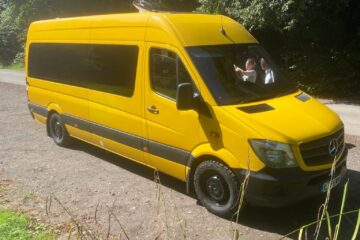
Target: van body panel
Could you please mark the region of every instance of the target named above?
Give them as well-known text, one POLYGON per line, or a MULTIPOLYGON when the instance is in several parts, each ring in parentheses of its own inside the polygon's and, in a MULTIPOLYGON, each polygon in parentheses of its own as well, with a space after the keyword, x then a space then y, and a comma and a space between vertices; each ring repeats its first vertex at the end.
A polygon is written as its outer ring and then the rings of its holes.
MULTIPOLYGON (((37 105, 42 106, 49 112, 54 111, 60 114, 66 114, 77 118, 84 119, 89 119, 89 110, 88 106, 89 104, 87 100, 88 94, 88 90, 83 88, 55 83, 49 82, 44 81, 46 80, 37 80, 28 78, 30 85, 28 89, 28 96, 30 102, 37 105)), ((91 134, 84 135, 82 136, 86 136, 86 141, 92 142, 91 134)), ((69 134, 73 136, 77 135, 69 129, 69 134)))
MULTIPOLYGON (((85 42, 89 41, 90 33, 90 26, 81 28, 61 28, 61 25, 57 28, 53 28, 56 24, 56 22, 49 24, 44 24, 34 23, 30 25, 28 36, 30 43, 34 41, 41 42, 63 42, 67 40, 72 43, 77 42, 85 42)), ((89 25, 92 23, 89 21, 89 25)))
POLYGON ((160 15, 156 15, 149 17, 145 40, 146 42, 150 42, 166 44, 177 46, 182 45, 181 41, 178 37, 176 32, 175 31, 171 26, 167 20, 167 19, 160 15))
POLYGON ((239 121, 230 114, 218 107, 209 107, 212 112, 212 117, 210 117, 200 114, 197 121, 200 121, 199 143, 191 150, 191 157, 195 159, 190 163, 189 167, 196 162, 196 159, 201 159, 205 156, 212 156, 216 159, 225 163, 230 167, 236 169, 245 169, 249 168, 254 171, 258 171, 265 167, 264 162, 253 160, 258 158, 256 156, 251 150, 248 145, 248 138, 257 134, 251 128, 239 121), (222 122, 218 121, 222 118, 222 122), (233 126, 230 128, 227 126, 233 126))
POLYGON ((293 97, 298 94, 291 94, 291 95, 260 102, 252 103, 246 106, 258 105, 264 103, 274 108, 274 110, 255 113, 247 113, 239 109, 240 105, 232 106, 225 106, 224 109, 240 120, 250 122, 256 124, 256 128, 263 136, 279 142, 288 142, 292 144, 300 144, 321 137, 328 135, 338 130, 343 126, 340 121, 338 115, 313 98, 306 102, 302 102, 293 97))
POLYGON ((146 28, 147 22, 149 17, 145 15, 136 15, 132 18, 133 14, 126 14, 124 15, 106 15, 95 19, 92 24, 91 39, 94 41, 119 41, 123 42, 130 41, 139 41, 143 42, 145 40, 146 28))
POLYGON ((33 112, 32 114, 33 114, 35 120, 43 124, 47 124, 46 123, 47 118, 39 114, 33 112))
POLYGON ((197 46, 218 45, 240 43, 257 43, 256 39, 242 26, 235 21, 227 17, 219 15, 193 14, 189 16, 188 14, 168 14, 164 16, 171 21, 170 22, 184 46, 197 46), (225 34, 221 33, 222 29, 225 34))

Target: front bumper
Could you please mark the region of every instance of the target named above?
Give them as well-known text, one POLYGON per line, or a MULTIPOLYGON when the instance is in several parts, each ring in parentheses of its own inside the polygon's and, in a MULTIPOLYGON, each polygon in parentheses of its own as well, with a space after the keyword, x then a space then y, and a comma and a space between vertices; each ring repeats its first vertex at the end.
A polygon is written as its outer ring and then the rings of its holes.
MULTIPOLYGON (((330 180, 330 169, 324 171, 308 172, 303 171, 299 168, 283 169, 276 169, 266 168, 258 172, 251 172, 245 196, 248 203, 258 206, 273 207, 281 207, 291 205, 302 200, 316 196, 321 194, 321 185, 330 180)), ((347 149, 345 149, 336 167, 334 178, 339 175, 343 181, 343 177, 346 173, 346 169, 347 149)), ((240 179, 243 179, 247 171, 241 170, 236 171, 236 173, 240 179)))

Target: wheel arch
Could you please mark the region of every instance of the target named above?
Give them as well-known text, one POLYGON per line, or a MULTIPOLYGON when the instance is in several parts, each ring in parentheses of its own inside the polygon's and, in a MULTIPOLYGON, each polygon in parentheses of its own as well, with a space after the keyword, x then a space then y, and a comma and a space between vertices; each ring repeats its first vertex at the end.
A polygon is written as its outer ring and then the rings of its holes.
POLYGON ((199 147, 192 152, 187 164, 187 169, 188 167, 186 178, 186 190, 188 194, 193 193, 194 189, 193 183, 195 170, 201 163, 205 161, 210 160, 216 161, 225 165, 231 170, 235 168, 243 168, 241 161, 237 160, 234 155, 224 148, 216 150, 216 151, 211 148, 210 144, 206 144, 199 147))
POLYGON ((62 114, 63 112, 59 105, 54 103, 49 103, 51 104, 48 104, 47 108, 48 114, 47 112, 46 127, 47 134, 50 138, 50 135, 49 122, 51 115, 55 114, 54 113, 58 114, 62 114))

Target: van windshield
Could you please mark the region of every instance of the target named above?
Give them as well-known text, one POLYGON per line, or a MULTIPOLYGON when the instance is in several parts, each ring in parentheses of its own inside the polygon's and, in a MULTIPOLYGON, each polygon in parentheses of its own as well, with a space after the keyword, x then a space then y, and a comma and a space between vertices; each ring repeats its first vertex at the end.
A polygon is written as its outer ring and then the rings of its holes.
POLYGON ((187 50, 191 57, 194 64, 219 105, 230 105, 256 101, 272 98, 288 94, 296 90, 295 84, 284 77, 265 50, 258 44, 234 44, 232 45, 224 45, 204 46, 188 47, 187 50))

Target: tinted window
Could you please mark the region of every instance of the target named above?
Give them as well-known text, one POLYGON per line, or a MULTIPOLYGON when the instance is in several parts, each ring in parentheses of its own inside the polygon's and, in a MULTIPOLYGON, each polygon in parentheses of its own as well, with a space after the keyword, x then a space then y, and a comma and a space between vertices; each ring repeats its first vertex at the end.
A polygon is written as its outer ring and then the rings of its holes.
POLYGON ((134 91, 136 74, 138 53, 138 47, 135 46, 93 45, 92 59, 90 69, 90 75, 91 83, 90 88, 106 92, 123 95, 128 97, 132 96, 134 91))
POLYGON ((31 44, 29 55, 29 76, 31 77, 63 83, 71 83, 72 85, 83 86, 88 80, 88 67, 90 59, 91 45, 73 44, 31 44))
POLYGON ((36 78, 78 86, 86 87, 97 90, 121 95, 129 97, 133 95, 135 84, 138 53, 138 46, 106 45, 70 44, 33 44, 30 46, 29 59, 29 76, 36 78))
POLYGON ((151 85, 153 90, 158 93, 172 99, 176 99, 176 93, 178 84, 186 82, 192 82, 191 78, 184 66, 182 62, 176 53, 163 49, 158 49, 152 48, 150 51, 150 69, 151 85))

